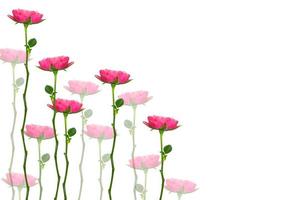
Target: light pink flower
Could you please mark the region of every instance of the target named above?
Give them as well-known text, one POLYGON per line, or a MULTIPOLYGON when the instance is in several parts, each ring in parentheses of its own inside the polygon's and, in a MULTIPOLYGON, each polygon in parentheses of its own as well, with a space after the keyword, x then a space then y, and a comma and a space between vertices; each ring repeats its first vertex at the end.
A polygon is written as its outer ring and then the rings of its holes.
POLYGON ((173 179, 167 179, 166 181, 165 188, 171 192, 184 194, 187 193, 191 193, 197 190, 196 188, 196 184, 188 180, 183 180, 177 179, 171 178, 173 179))
POLYGON ((69 81, 68 82, 68 86, 65 86, 65 90, 66 89, 71 92, 75 94, 83 95, 84 96, 88 95, 92 95, 98 92, 99 92, 99 86, 93 83, 88 81, 71 80, 69 81))
POLYGON ((43 18, 43 14, 40 13, 36 11, 25 10, 21 9, 15 9, 13 10, 12 11, 12 15, 8 15, 9 18, 18 23, 29 24, 36 24, 41 22, 45 19, 41 19, 43 18))
POLYGON ((101 81, 105 83, 114 84, 124 84, 130 81, 130 79, 129 81, 130 75, 127 73, 122 71, 118 71, 105 69, 106 70, 101 70, 99 71, 99 75, 94 76, 101 81))
POLYGON ((179 127, 178 125, 178 121, 174 119, 169 117, 155 116, 149 116, 148 118, 148 122, 145 122, 144 120, 144 124, 153 129, 157 129, 158 130, 162 129, 166 131, 173 130, 179 127))
POLYGON ((30 125, 26 125, 26 127, 25 134, 30 137, 32 138, 43 139, 49 139, 54 137, 54 132, 52 128, 48 126, 43 126, 31 124, 30 125))
MULTIPOLYGON (((6 178, 1 179, 8 184, 8 185, 20 187, 25 187, 26 185, 25 176, 23 174, 17 173, 7 173, 6 176, 6 178)), ((37 184, 37 178, 34 177, 30 175, 27 175, 27 178, 29 186, 31 187, 37 184)))
POLYGON ((52 109, 57 111, 58 112, 70 114, 75 113, 77 113, 83 110, 82 106, 83 106, 80 102, 73 100, 59 99, 59 98, 52 104, 54 105, 49 105, 48 103, 48 107, 50 107, 52 109))
POLYGON ((127 105, 132 106, 137 105, 144 104, 149 101, 152 97, 149 97, 148 95, 148 91, 138 91, 134 92, 128 92, 120 95, 119 98, 122 98, 124 100, 124 104, 127 105))
POLYGON ((113 131, 112 127, 108 126, 97 125, 95 124, 91 124, 86 126, 87 130, 86 129, 85 134, 89 136, 89 137, 101 139, 109 139, 113 138, 113 131))
POLYGON ((0 59, 4 61, 5 62, 13 63, 15 64, 24 63, 26 58, 26 54, 25 51, 21 50, 11 49, 5 48, 7 49, 0 49, 0 59))
POLYGON ((129 160, 129 166, 136 169, 144 170, 154 168, 160 165, 160 156, 158 155, 148 155, 146 156, 136 156, 133 160, 129 160))
POLYGON ((69 67, 73 64, 75 63, 73 62, 69 62, 69 57, 65 56, 60 56, 56 57, 52 57, 43 59, 44 60, 39 61, 39 68, 45 71, 49 71, 64 70, 69 67))

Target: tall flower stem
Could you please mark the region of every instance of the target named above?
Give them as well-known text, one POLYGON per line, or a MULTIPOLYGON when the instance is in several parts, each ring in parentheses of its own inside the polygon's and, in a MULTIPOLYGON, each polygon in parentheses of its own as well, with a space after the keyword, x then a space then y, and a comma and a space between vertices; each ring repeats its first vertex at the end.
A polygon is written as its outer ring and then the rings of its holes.
POLYGON ((165 179, 164 176, 164 162, 166 158, 163 150, 163 135, 164 131, 162 128, 160 131, 159 129, 160 137, 160 146, 161 162, 161 167, 160 171, 161 177, 161 187, 160 196, 159 200, 162 200, 164 188, 165 179))
POLYGON ((102 141, 103 141, 102 139, 98 139, 99 153, 100 170, 99 182, 100 184, 100 200, 102 200, 103 194, 103 185, 102 181, 103 171, 104 165, 103 167, 102 154, 102 141))
MULTIPOLYGON (((56 125, 55 120, 56 122, 56 115, 57 113, 54 108, 53 112, 52 123, 55 139, 55 151, 54 155, 55 163, 57 178, 56 191, 55 195, 54 200, 57 200, 58 196, 59 189, 60 183, 60 179, 61 179, 59 170, 58 159, 57 160, 58 149, 59 143, 56 130, 56 125)), ((58 71, 53 71, 54 77, 54 82, 53 95, 51 97, 51 101, 54 103, 56 99, 57 87, 57 79, 58 71)))
POLYGON ((18 199, 21 200, 22 200, 22 187, 19 187, 18 190, 18 199))
MULTIPOLYGON (((82 149, 80 162, 79 166, 80 178, 80 186, 78 200, 82 199, 81 198, 82 191, 83 185, 83 171, 82 169, 84 157, 85 151, 85 143, 84 134, 85 118, 82 110, 81 112, 81 120, 82 118, 81 126, 82 124, 81 129, 81 137, 82 149)), ((81 103, 83 103, 84 97, 83 95, 80 96, 81 100, 81 103)))
POLYGON ((177 194, 178 196, 178 200, 181 200, 182 194, 183 193, 179 193, 177 194))
POLYGON ((145 174, 144 181, 144 190, 143 195, 144 199, 142 200, 146 200, 147 194, 147 183, 148 179, 147 181, 148 177, 148 170, 144 170, 144 176, 145 174))
POLYGON ((116 141, 116 138, 117 134, 115 125, 117 112, 118 112, 118 109, 115 104, 115 89, 116 85, 115 84, 111 84, 112 90, 112 99, 113 115, 113 119, 112 126, 114 135, 113 138, 113 143, 111 152, 110 156, 111 164, 111 176, 110 183, 108 191, 109 195, 109 199, 112 200, 112 190, 114 175, 115 170, 114 161, 114 153, 116 141))
MULTIPOLYGON (((13 100, 12 104, 13 110, 13 122, 11 130, 11 132, 10 136, 12 149, 11 150, 11 157, 8 172, 9 170, 10 180, 12 180, 11 174, 12 172, 12 168, 14 160, 15 150, 14 134, 15 130, 16 121, 17 117, 16 100, 17 91, 18 89, 16 85, 15 71, 15 67, 16 65, 14 62, 12 65, 12 71, 13 85, 12 83, 13 89, 13 100)), ((14 200, 15 196, 15 191, 14 187, 11 187, 12 191, 12 200, 14 200)))
POLYGON ((42 182, 42 166, 43 168, 42 164, 41 151, 41 145, 42 141, 41 139, 37 139, 38 145, 38 153, 39 161, 38 159, 39 163, 39 180, 38 178, 39 186, 39 190, 40 188, 39 195, 39 200, 43 199, 42 198, 43 189, 42 182))
POLYGON ((65 170, 65 174, 63 184, 64 200, 67 200, 67 196, 66 185, 68 173, 69 164, 68 155, 68 145, 70 141, 69 142, 70 138, 66 135, 68 134, 67 131, 67 120, 68 114, 65 114, 64 112, 64 117, 65 133, 65 154, 64 152, 66 165, 65 170))
POLYGON ((30 75, 28 66, 29 56, 31 50, 29 46, 28 45, 28 35, 27 31, 28 29, 28 25, 26 24, 24 24, 25 39, 26 55, 25 63, 26 75, 25 88, 23 94, 24 113, 22 126, 21 130, 21 134, 23 147, 24 153, 23 170, 25 178, 26 188, 26 200, 28 200, 29 196, 30 188, 28 183, 27 172, 27 167, 26 169, 27 163, 27 157, 28 153, 25 141, 24 131, 27 117, 27 113, 28 109, 27 104, 27 92, 29 81, 29 77, 30 75))
MULTIPOLYGON (((134 160, 135 154, 136 145, 135 142, 135 136, 136 120, 136 110, 137 106, 132 106, 133 110, 133 125, 131 129, 130 130, 131 135, 132 139, 132 146, 131 159, 134 160)), ((137 200, 137 194, 136 187, 138 179, 137 171, 136 170, 135 166, 135 162, 133 162, 133 166, 134 180, 133 192, 134 194, 134 199, 137 200)))

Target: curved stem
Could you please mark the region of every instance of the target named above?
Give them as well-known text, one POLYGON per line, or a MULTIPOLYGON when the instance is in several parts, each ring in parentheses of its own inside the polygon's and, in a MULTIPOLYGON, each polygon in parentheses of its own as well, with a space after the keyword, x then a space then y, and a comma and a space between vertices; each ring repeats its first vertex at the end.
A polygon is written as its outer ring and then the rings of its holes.
POLYGON ((145 174, 144 183, 144 200, 146 200, 147 192, 147 183, 148 179, 147 181, 148 174, 148 170, 144 170, 144 176, 145 174))
MULTIPOLYGON (((54 155, 55 163, 57 178, 56 191, 55 195, 54 200, 57 200, 58 196, 59 189, 60 183, 60 179, 61 179, 59 170, 58 159, 57 160, 58 149, 59 143, 56 130, 56 126, 55 122, 56 120, 56 116, 57 112, 54 110, 53 109, 52 125, 54 133, 55 139, 55 151, 54 155)), ((54 85, 53 96, 51 96, 51 101, 54 103, 56 99, 57 87, 57 76, 58 72, 56 71, 53 72, 54 76, 54 85)))
POLYGON ((115 126, 116 118, 117 111, 118 111, 115 105, 115 89, 116 85, 113 84, 111 85, 112 89, 112 97, 113 115, 113 119, 112 126, 114 134, 113 139, 113 143, 111 152, 110 156, 111 164, 111 176, 110 183, 108 191, 109 195, 109 199, 112 200, 112 190, 114 175, 115 170, 114 161, 114 152, 116 141, 116 137, 117 135, 115 126))
POLYGON ((21 130, 21 134, 23 147, 24 153, 23 170, 25 178, 26 188, 26 200, 28 200, 29 196, 30 188, 28 183, 27 172, 27 167, 26 169, 27 161, 27 154, 28 154, 26 145, 25 141, 24 132, 27 116, 28 107, 27 106, 27 92, 29 81, 29 77, 30 75, 28 65, 29 55, 31 50, 27 43, 28 43, 27 34, 28 25, 24 25, 25 38, 26 56, 25 63, 26 75, 25 88, 23 94, 24 113, 23 117, 23 121, 21 130))
POLYGON ((102 179, 103 173, 103 169, 104 165, 103 167, 102 156, 102 141, 104 140, 100 139, 98 140, 99 148, 99 154, 100 170, 100 175, 99 179, 100 187, 100 200, 102 200, 103 194, 103 186, 102 179))
POLYGON ((159 200, 162 200, 164 188, 165 179, 164 176, 164 165, 165 155, 163 151, 163 136, 164 130, 160 130, 159 133, 160 131, 160 145, 161 161, 161 167, 160 171, 161 177, 161 187, 160 196, 159 200))
MULTIPOLYGON (((15 150, 14 134, 15 130, 16 121, 17 117, 16 100, 17 90, 15 74, 15 68, 16 64, 14 62, 12 65, 12 69, 13 87, 13 100, 12 104, 13 110, 13 123, 12 125, 10 137, 12 149, 11 152, 11 157, 8 172, 9 170, 10 180, 12 180, 11 174, 12 172, 12 168, 14 160, 15 150)), ((15 196, 15 191, 14 187, 11 187, 12 191, 12 200, 14 200, 15 196)))
POLYGON ((68 154, 68 147, 69 139, 67 135, 68 134, 67 131, 67 114, 64 114, 64 118, 65 132, 65 154, 64 152, 66 164, 65 173, 63 184, 64 200, 67 200, 67 196, 66 185, 67 178, 69 165, 68 154))
POLYGON ((42 140, 39 139, 37 140, 38 144, 38 153, 39 161, 38 159, 39 163, 39 179, 38 179, 40 191, 39 196, 39 200, 43 199, 42 198, 43 189, 42 182, 42 165, 41 150, 41 144, 42 140))
MULTIPOLYGON (((82 149, 80 162, 79 166, 80 178, 80 188, 78 198, 78 200, 82 199, 81 198, 82 191, 83 185, 83 171, 82 169, 84 157, 85 151, 85 147, 84 130, 85 120, 84 115, 82 110, 81 113, 81 120, 82 118, 81 126, 82 124, 81 129, 81 137, 82 149)), ((81 103, 83 103, 83 101, 84 97, 82 95, 81 97, 81 103)))
MULTIPOLYGON (((133 109, 133 126, 130 131, 132 138, 132 148, 131 159, 134 160, 135 154, 136 145, 135 142, 135 136, 136 120, 136 108, 138 107, 134 106, 132 107, 133 109)), ((138 181, 138 177, 137 172, 135 166, 135 162, 133 162, 133 166, 134 180, 134 184, 133 189, 134 199, 137 200, 137 195, 136 186, 138 181)))

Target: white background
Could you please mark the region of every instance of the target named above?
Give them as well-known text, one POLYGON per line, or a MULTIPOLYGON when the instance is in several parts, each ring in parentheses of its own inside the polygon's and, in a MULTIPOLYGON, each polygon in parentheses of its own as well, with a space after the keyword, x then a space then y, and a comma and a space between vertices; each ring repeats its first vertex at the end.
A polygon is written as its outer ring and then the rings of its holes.
MULTIPOLYGON (((36 37, 39 43, 34 49, 30 66, 32 74, 29 91, 29 111, 28 122, 49 125, 52 113, 45 105, 50 101, 44 91, 44 85, 52 83, 52 75, 35 68, 38 60, 48 56, 68 55, 76 63, 66 71, 59 74, 59 97, 76 98, 62 88, 71 79, 91 80, 98 82, 93 76, 102 68, 120 69, 129 72, 134 80, 128 84, 117 88, 118 93, 140 89, 149 90, 153 100, 138 109, 138 127, 137 132, 138 154, 158 153, 159 137, 142 124, 147 115, 158 114, 177 118, 182 126, 177 130, 166 134, 165 141, 173 145, 174 150, 166 162, 166 177, 189 179, 197 182, 199 190, 182 198, 188 200, 299 200, 300 176, 300 141, 299 130, 300 96, 299 91, 300 79, 299 58, 300 52, 299 1, 285 0, 254 0, 250 1, 232 0, 180 0, 164 0, 58 1, 51 0, 29 1, 7 1, 1 1, 0 18, 0 48, 23 48, 23 30, 21 25, 16 25, 5 16, 15 8, 24 8, 37 10, 45 14, 46 21, 29 29, 30 37, 36 37)), ((116 152, 116 178, 114 188, 115 200, 133 200, 131 192, 132 171, 126 165, 130 155, 130 137, 122 122, 131 116, 130 108, 122 108, 121 113, 118 117, 119 134, 116 152)), ((0 144, 0 176, 4 176, 8 168, 11 148, 9 140, 9 134, 12 122, 11 67, 7 64, 1 64, 0 93, 1 91, 0 118, 1 139, 0 144)), ((98 199, 98 154, 96 141, 87 139, 85 166, 85 183, 82 200, 98 199)), ((95 114, 89 122, 109 125, 111 120, 110 89, 108 85, 101 85, 101 93, 86 99, 85 107, 94 109, 95 114)), ((70 149, 71 161, 68 189, 70 200, 76 199, 79 184, 78 165, 81 147, 79 134, 72 141, 70 149)), ((52 199, 54 191, 56 178, 53 159, 44 170, 44 200, 52 199)), ((152 170, 150 174, 148 200, 158 199, 160 179, 159 170, 152 170)), ((27 140, 29 151, 29 173, 37 176, 37 145, 35 140, 27 140)), ((20 133, 16 131, 17 152, 14 170, 21 173, 22 153, 20 133)), ((1 199, 10 199, 10 189, 5 183, 0 183, 1 199)), ((44 142, 43 152, 53 153, 54 140, 44 142)), ((80 130, 79 115, 75 115, 70 118, 70 126, 75 126, 80 130)), ((17 129, 21 126, 22 102, 19 93, 18 100, 19 115, 17 129)), ((33 187, 30 199, 37 199, 38 187, 33 187)), ((176 195, 165 192, 165 200, 176 200, 176 195)), ((109 166, 105 170, 106 189, 108 185, 109 166)), ((18 76, 24 74, 23 65, 17 67, 18 76)), ((63 141, 63 127, 59 125, 60 140, 63 141)), ((105 151, 109 151, 111 142, 106 142, 105 151)), ((61 157, 61 172, 65 160, 61 157)), ((60 124, 63 119, 60 115, 57 119, 60 124)), ((63 155, 62 144, 60 155, 63 155)))

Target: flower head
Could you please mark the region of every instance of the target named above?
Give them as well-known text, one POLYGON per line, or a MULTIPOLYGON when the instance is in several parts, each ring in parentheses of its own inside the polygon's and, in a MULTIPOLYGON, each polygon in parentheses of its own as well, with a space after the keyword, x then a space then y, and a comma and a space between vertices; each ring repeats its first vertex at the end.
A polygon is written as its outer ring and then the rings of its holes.
POLYGON ((153 129, 162 130, 166 131, 173 130, 179 127, 178 125, 178 121, 174 119, 169 117, 155 116, 149 116, 148 118, 148 122, 144 121, 144 124, 153 129))
POLYGON ((75 62, 69 62, 69 57, 65 56, 60 56, 56 57, 52 57, 46 58, 40 61, 39 62, 39 68, 45 71, 51 71, 64 70, 72 65, 75 62))
POLYGON ((68 86, 65 86, 65 90, 66 89, 71 92, 75 94, 78 94, 83 96, 92 95, 98 92, 99 92, 99 86, 93 83, 88 81, 87 81, 72 80, 68 81, 68 86))
MULTIPOLYGON (((23 174, 17 173, 7 173, 6 176, 6 178, 1 179, 9 185, 14 186, 21 187, 21 188, 26 186, 25 176, 23 174)), ((27 175, 27 178, 29 186, 31 187, 37 184, 37 178, 34 177, 30 175, 27 175)))
POLYGON ((115 84, 124 84, 129 82, 130 80, 130 75, 127 73, 122 71, 118 71, 105 69, 106 70, 101 70, 99 71, 99 75, 95 75, 97 76, 95 77, 104 83, 115 84))
POLYGON ((196 188, 196 184, 192 182, 187 180, 183 180, 177 179, 171 178, 173 179, 167 179, 166 181, 165 188, 171 192, 182 194, 189 193, 191 193, 197 190, 196 188))
POLYGON ((43 139, 49 139, 54 137, 54 132, 52 128, 48 126, 43 126, 31 124, 30 125, 26 125, 26 127, 25 134, 30 137, 32 138, 43 139))
POLYGON ((148 91, 137 91, 135 92, 130 92, 124 93, 119 96, 120 99, 121 97, 124 101, 125 106, 126 105, 133 106, 137 105, 144 104, 149 101, 149 100, 153 98, 148 96, 148 91))
POLYGON ((59 99, 59 98, 54 101, 52 105, 48 105, 51 109, 55 110, 55 111, 67 114, 70 114, 77 113, 83 110, 82 106, 83 106, 80 102, 73 100, 59 99))
POLYGON ((101 139, 109 139, 113 138, 113 129, 109 126, 105 126, 93 124, 87 125, 87 131, 86 129, 85 134, 89 136, 89 137, 101 139))
POLYGON ((138 156, 134 157, 134 159, 129 160, 129 166, 136 169, 145 170, 149 169, 154 168, 160 165, 160 156, 158 155, 147 155, 145 156, 138 156))
POLYGON ((8 17, 17 23, 21 23, 30 25, 32 24, 36 24, 41 22, 45 19, 43 19, 43 14, 40 13, 36 11, 25 10, 21 9, 16 9, 12 10, 12 15, 8 15, 8 17))
POLYGON ((5 48, 7 49, 0 49, 0 60, 4 60, 2 61, 7 62, 15 64, 24 63, 26 58, 26 54, 25 51, 21 50, 11 49, 5 48))

